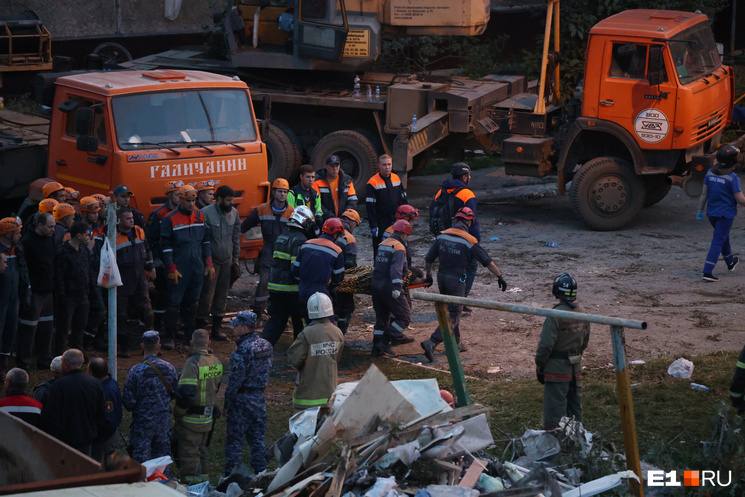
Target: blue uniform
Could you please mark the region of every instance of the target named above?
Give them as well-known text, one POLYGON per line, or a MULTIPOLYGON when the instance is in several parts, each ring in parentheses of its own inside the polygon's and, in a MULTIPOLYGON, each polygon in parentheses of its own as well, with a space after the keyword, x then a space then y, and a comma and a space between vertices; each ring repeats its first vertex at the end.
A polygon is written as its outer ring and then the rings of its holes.
POLYGON ((227 412, 224 473, 230 473, 242 460, 244 437, 248 442, 251 454, 250 461, 252 469, 258 473, 266 469, 265 451, 266 409, 264 390, 268 382, 273 356, 273 348, 269 342, 259 337, 257 333, 251 332, 240 337, 236 342, 236 349, 231 356, 229 381, 225 394, 225 408, 227 412))
POLYGON ((292 274, 299 279, 299 296, 302 303, 306 304, 310 296, 317 292, 323 293, 329 296, 328 286, 329 282, 340 283, 344 278, 344 255, 342 249, 335 244, 332 237, 324 233, 318 238, 309 240, 302 245, 295 261, 291 267, 292 274))
POLYGON ((725 261, 730 266, 733 262, 733 257, 729 237, 730 230, 737 212, 737 203, 733 194, 742 191, 740 179, 734 172, 726 175, 718 175, 709 169, 704 179, 704 184, 707 188, 706 208, 708 220, 713 227, 714 231, 710 247, 703 270, 703 274, 712 274, 720 254, 724 257, 725 261))
POLYGON ((132 458, 140 462, 161 456, 170 455, 171 451, 168 434, 170 426, 170 397, 161 379, 146 361, 150 361, 160 370, 173 392, 178 382, 178 374, 172 365, 154 355, 147 355, 141 363, 134 366, 129 370, 122 394, 122 401, 125 408, 132 412, 132 422, 130 434, 130 443, 132 447, 132 458))
POLYGON ((374 332, 375 338, 389 340, 401 337, 411 320, 411 311, 409 303, 403 291, 403 277, 408 274, 408 265, 406 259, 406 249, 398 236, 394 234, 379 245, 374 265, 371 288, 373 306, 376 317, 374 332), (392 295, 392 291, 399 291, 400 295, 394 299, 392 295))

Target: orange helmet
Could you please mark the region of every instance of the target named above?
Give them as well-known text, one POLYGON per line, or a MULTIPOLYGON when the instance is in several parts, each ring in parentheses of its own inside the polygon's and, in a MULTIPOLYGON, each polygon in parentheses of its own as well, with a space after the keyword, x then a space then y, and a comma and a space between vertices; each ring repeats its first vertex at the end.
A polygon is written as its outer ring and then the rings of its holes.
POLYGON ((110 198, 107 196, 103 194, 98 193, 96 194, 90 195, 100 202, 100 207, 102 207, 106 206, 110 202, 110 198))
POLYGON ((175 180, 167 182, 164 186, 164 194, 168 194, 175 191, 179 190, 180 188, 184 186, 184 182, 181 180, 175 180))
POLYGON ((65 187, 66 194, 65 198, 68 200, 79 200, 80 198, 80 192, 71 187, 65 187))
POLYGON ((405 217, 409 217, 413 219, 418 219, 419 215, 418 209, 417 209, 412 206, 408 204, 403 204, 398 207, 396 211, 395 215, 397 219, 402 219, 405 217))
POLYGON ((56 199, 47 198, 40 201, 38 205, 38 209, 39 213, 52 212, 55 206, 59 203, 56 199))
POLYGON ((398 232, 403 233, 410 235, 412 234, 412 228, 410 223, 402 219, 399 219, 392 225, 394 232, 398 232))
POLYGON ((280 178, 276 178, 272 184, 272 188, 275 189, 284 189, 289 190, 289 183, 286 179, 280 178))
POLYGON ((215 180, 205 180, 207 181, 197 182, 194 186, 198 192, 206 191, 207 190, 215 190, 215 186, 216 184, 215 180))
POLYGON ((22 225, 18 219, 14 217, 7 217, 0 220, 0 235, 4 235, 10 232, 17 231, 21 229, 22 225))
POLYGON ((355 222, 359 227, 361 220, 359 213, 356 210, 352 209, 348 209, 342 214, 342 218, 345 218, 355 222))
POLYGON ((65 203, 59 203, 54 207, 53 212, 52 210, 54 219, 58 221, 70 215, 75 215, 75 210, 73 206, 69 204, 65 203))
POLYGON ((457 211, 454 217, 454 218, 458 218, 470 221, 474 221, 475 217, 473 211, 469 208, 467 207, 463 207, 457 211))
POLYGON ((198 193, 194 186, 186 184, 180 187, 178 193, 178 197, 185 199, 196 199, 198 193))
POLYGON ((80 201, 80 210, 87 212, 96 212, 100 210, 101 206, 99 200, 93 196, 85 196, 80 201))
POLYGON ((344 229, 340 219, 338 218, 331 218, 326 220, 322 228, 322 232, 331 235, 344 232, 344 229))
POLYGON ((45 198, 48 198, 52 194, 58 191, 66 189, 61 183, 55 181, 51 181, 43 186, 42 191, 45 198))

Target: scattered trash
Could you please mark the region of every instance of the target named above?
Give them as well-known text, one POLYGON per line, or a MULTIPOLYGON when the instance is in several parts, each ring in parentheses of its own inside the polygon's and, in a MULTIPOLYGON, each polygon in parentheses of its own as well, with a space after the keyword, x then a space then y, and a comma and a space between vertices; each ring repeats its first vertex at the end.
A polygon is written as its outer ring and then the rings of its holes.
POLYGON ((490 238, 490 241, 499 241, 499 238, 497 237, 494 237, 490 238))
POLYGON ((635 360, 630 362, 631 365, 641 365, 645 364, 645 361, 643 360, 635 360))
POLYGON ((162 457, 156 458, 143 462, 142 464, 146 469, 146 475, 148 478, 153 475, 156 471, 160 471, 161 473, 165 473, 166 469, 173 461, 170 456, 164 456, 162 457))
POLYGON ((534 430, 528 429, 520 438, 526 457, 533 461, 544 459, 560 452, 560 445, 558 440, 551 434, 543 430, 534 430))
POLYGON ((205 481, 197 484, 190 485, 187 489, 187 497, 206 497, 209 493, 209 481, 205 481))
POLYGON ((497 367, 499 366, 495 367, 492 367, 487 369, 487 373, 491 374, 495 374, 501 372, 501 367, 497 367))
POLYGON ((691 383, 690 385, 692 389, 700 391, 709 391, 709 388, 704 385, 699 384, 695 383, 691 383))
POLYGON ((669 366, 668 370, 668 374, 674 377, 680 378, 687 379, 691 377, 694 369, 694 364, 690 361, 682 357, 677 359, 669 366))
POLYGON ((518 287, 512 287, 505 292, 508 293, 518 293, 522 292, 522 289, 518 287))
POLYGON ((545 246, 552 247, 558 247, 559 245, 559 243, 555 242, 545 242, 545 246))

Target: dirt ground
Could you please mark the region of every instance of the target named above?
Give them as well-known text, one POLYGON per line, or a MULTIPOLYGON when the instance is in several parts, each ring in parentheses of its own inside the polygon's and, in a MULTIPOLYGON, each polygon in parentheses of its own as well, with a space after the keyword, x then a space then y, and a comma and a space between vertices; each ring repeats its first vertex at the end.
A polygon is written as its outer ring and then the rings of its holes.
MULTIPOLYGON (((591 232, 573 215, 568 196, 557 196, 553 180, 505 177, 502 168, 474 171, 472 186, 479 200, 478 215, 481 223, 482 243, 502 271, 509 286, 507 292, 498 291, 495 278, 484 268, 480 268, 470 298, 549 308, 556 302, 550 293, 553 277, 566 270, 578 280, 579 299, 589 313, 646 321, 647 331, 626 329, 627 360, 646 360, 661 355, 688 356, 723 350, 740 350, 745 342, 745 328, 742 323, 744 314, 745 263, 729 274, 722 260, 714 270, 721 280, 709 284, 700 279, 713 228, 695 220, 698 200, 688 197, 676 186, 662 202, 644 210, 629 228, 615 232, 591 232), (558 242, 558 247, 547 247, 546 242, 558 242)), ((461 320, 461 333, 469 349, 461 355, 466 374, 492 380, 533 376, 533 356, 544 318, 476 308, 461 320)), ((410 333, 417 341, 396 348, 399 360, 448 370, 447 361, 441 345, 434 363, 427 363, 419 345, 436 327, 434 304, 415 300, 410 333)), ((427 206, 445 176, 413 177, 409 183, 410 201, 423 211, 411 240, 415 264, 423 265, 423 257, 432 240, 427 227, 427 206)), ((370 350, 374 318, 370 296, 359 296, 347 339, 347 348, 370 350)), ((613 361, 609 326, 592 325, 591 341, 585 356, 585 367, 601 367, 613 361)), ((248 308, 257 277, 245 271, 230 293, 229 307, 234 310, 248 308)), ((355 234, 359 247, 359 264, 372 264, 371 241, 365 220, 355 234)), ((745 228, 742 215, 736 219, 731 235, 734 254, 744 256, 745 228)), ((226 361, 234 347, 233 342, 214 344, 217 354, 226 361)), ((180 366, 187 357, 185 349, 165 353, 167 359, 180 366)), ((289 380, 294 374, 280 357, 274 370, 289 380)), ((120 363, 120 371, 141 360, 141 356, 120 363)), ((426 291, 436 292, 436 286, 426 291)))

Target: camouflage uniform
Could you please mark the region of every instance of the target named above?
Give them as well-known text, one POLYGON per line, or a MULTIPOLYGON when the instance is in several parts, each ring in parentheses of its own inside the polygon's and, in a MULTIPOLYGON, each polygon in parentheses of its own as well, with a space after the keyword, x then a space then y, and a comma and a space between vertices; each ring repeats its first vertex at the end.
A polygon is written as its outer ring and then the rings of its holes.
POLYGON ((178 374, 172 365, 154 355, 146 355, 142 363, 133 366, 129 371, 123 388, 122 399, 124 407, 128 410, 133 412, 130 434, 130 443, 132 447, 132 458, 140 462, 171 454, 168 434, 170 425, 170 397, 162 381, 153 369, 145 361, 150 361, 160 370, 173 391, 176 387, 178 379, 178 374))
MULTIPOLYGON (((547 318, 544 323, 535 359, 536 365, 541 369, 545 379, 543 408, 545 429, 557 427, 562 416, 575 417, 577 421, 582 421, 581 391, 581 380, 582 374, 581 357, 589 342, 590 323, 563 319, 547 318)), ((553 308, 557 310, 586 313, 581 305, 562 300, 553 308)))
POLYGON ((225 408, 227 412, 227 418, 225 450, 225 473, 229 473, 241 462, 243 450, 244 438, 248 441, 251 453, 250 463, 254 471, 258 473, 266 469, 264 437, 266 430, 266 408, 264 391, 269 379, 273 355, 272 345, 267 341, 259 337, 258 333, 253 332, 242 335, 236 342, 237 346, 231 357, 231 365, 229 381, 225 394, 225 408))
POLYGON ((176 445, 174 449, 175 459, 179 468, 179 479, 192 483, 208 479, 208 455, 207 442, 213 427, 213 410, 217 400, 217 394, 223 374, 223 367, 218 358, 204 349, 194 349, 194 354, 185 362, 177 387, 177 403, 174 413, 176 420, 174 427, 176 445))

